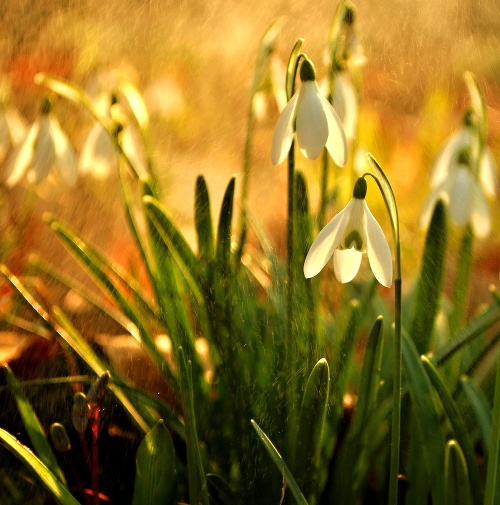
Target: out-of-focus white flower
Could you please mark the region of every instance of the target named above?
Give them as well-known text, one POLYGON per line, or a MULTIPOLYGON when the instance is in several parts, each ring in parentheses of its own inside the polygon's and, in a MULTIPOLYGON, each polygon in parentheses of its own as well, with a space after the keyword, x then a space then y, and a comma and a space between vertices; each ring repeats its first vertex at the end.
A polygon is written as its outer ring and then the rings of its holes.
MULTIPOLYGON (((466 123, 456 132, 448 138, 434 160, 431 170, 430 183, 431 187, 435 188, 444 182, 450 175, 450 173, 456 165, 459 156, 462 151, 473 148, 474 134, 473 126, 467 124, 467 118, 466 123)), ((496 163, 488 146, 484 146, 484 148, 479 166, 478 176, 483 191, 489 196, 493 197, 496 193, 496 188, 498 183, 496 163)))
POLYGON ((71 186, 75 185, 77 178, 77 165, 74 150, 69 140, 57 120, 51 113, 51 103, 47 98, 43 103, 40 115, 29 129, 23 140, 18 145, 8 158, 4 177, 6 185, 10 187, 16 185, 25 175, 29 184, 37 184, 46 178, 53 167, 61 179, 71 186))
POLYGON ((333 106, 342 122, 347 141, 351 143, 354 139, 356 135, 357 122, 358 118, 358 102, 355 89, 350 75, 347 70, 341 70, 336 75, 334 79, 332 92, 333 106))
POLYGON ((389 245, 380 226, 371 213, 365 201, 367 186, 366 181, 359 177, 354 188, 353 197, 345 208, 332 219, 321 231, 311 246, 304 263, 304 274, 306 278, 311 278, 320 272, 333 255, 334 274, 341 283, 350 282, 358 272, 361 262, 362 254, 366 252, 372 270, 377 280, 386 287, 390 287, 392 283, 393 273, 392 257, 389 245))
POLYGON ((321 94, 316 83, 314 66, 310 60, 306 59, 301 64, 300 73, 301 83, 298 90, 292 97, 282 112, 275 127, 272 143, 272 151, 271 156, 273 164, 277 165, 283 162, 289 152, 295 132, 297 135, 297 139, 300 150, 308 159, 316 159, 325 146, 337 165, 343 166, 347 161, 348 150, 346 138, 341 121, 331 104, 321 94))
POLYGON ((9 151, 19 143, 23 138, 26 132, 26 123, 17 110, 11 106, 0 105, 0 165, 4 161, 9 151))
MULTIPOLYGON (((488 203, 480 185, 470 170, 468 156, 459 156, 458 160, 453 158, 445 179, 440 179, 425 203, 422 213, 421 220, 423 227, 428 225, 435 205, 439 199, 443 200, 449 207, 451 217, 457 226, 462 227, 470 223, 475 237, 482 238, 488 236, 491 230, 491 221, 488 203)), ((463 150, 461 154, 469 152, 463 150)))
MULTIPOLYGON (((112 171, 117 171, 119 155, 114 141, 110 134, 100 123, 96 123, 87 136, 81 151, 78 164, 78 170, 81 175, 90 174, 97 179, 106 179, 112 171)), ((141 156, 137 137, 132 130, 127 117, 122 109, 108 93, 98 98, 96 103, 103 117, 107 118, 114 126, 120 129, 118 140, 123 150, 134 166, 140 172, 144 172, 144 163, 141 156)))
POLYGON ((449 207, 451 218, 457 226, 462 227, 470 223, 475 237, 482 238, 488 236, 491 230, 491 221, 490 212, 486 196, 494 197, 496 193, 497 182, 496 163, 488 146, 483 146, 479 163, 477 163, 479 146, 474 123, 474 116, 472 110, 466 110, 464 117, 464 122, 461 128, 448 138, 434 160, 431 170, 430 183, 432 191, 425 203, 421 217, 421 224, 426 227, 430 220, 436 202, 441 198, 449 207))

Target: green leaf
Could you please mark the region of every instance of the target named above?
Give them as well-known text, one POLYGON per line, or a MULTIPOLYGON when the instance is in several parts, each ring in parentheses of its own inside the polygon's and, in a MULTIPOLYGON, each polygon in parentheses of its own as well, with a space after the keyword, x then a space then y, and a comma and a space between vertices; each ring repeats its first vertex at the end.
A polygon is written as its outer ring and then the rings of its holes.
POLYGON ((422 448, 423 462, 426 468, 428 480, 431 492, 433 503, 437 504, 444 503, 444 477, 443 464, 445 452, 445 443, 441 429, 439 415, 433 397, 432 386, 420 360, 416 349, 412 341, 407 335, 403 333, 402 346, 402 352, 404 367, 415 412, 415 417, 417 421, 421 436, 425 443, 422 448))
POLYGON ((367 427, 372 417, 373 408, 375 404, 380 383, 380 376, 383 342, 383 319, 380 315, 376 320, 370 333, 366 347, 358 392, 358 398, 353 420, 349 430, 346 442, 341 447, 336 462, 333 474, 333 484, 332 489, 336 489, 336 498, 338 502, 346 505, 357 501, 356 497, 362 487, 369 466, 370 456, 369 452, 371 443, 367 427), (350 485, 346 485, 346 475, 349 475, 350 485))
POLYGON ((28 448, 21 444, 18 440, 5 430, 0 427, 0 443, 24 464, 33 471, 36 476, 53 497, 58 504, 63 505, 80 505, 67 488, 45 465, 42 461, 35 456, 28 448))
POLYGON ((250 421, 261 441, 284 478, 298 505, 307 505, 307 502, 298 485, 284 460, 271 441, 254 420, 250 421))
POLYGON ((20 387, 19 383, 9 366, 5 364, 3 368, 6 375, 9 386, 15 398, 23 423, 36 453, 40 459, 63 484, 67 484, 64 475, 53 452, 39 419, 20 387))
POLYGON ((458 334, 456 338, 450 341, 437 350, 432 360, 438 366, 440 366, 454 355, 459 350, 473 340, 481 336, 487 330, 497 322, 500 321, 500 302, 494 301, 488 309, 474 319, 463 331, 458 334))
POLYGON ((460 446, 456 440, 449 440, 446 446, 445 461, 445 505, 472 505, 470 490, 469 477, 466 463, 464 455, 460 446))
POLYGON ((301 488, 308 494, 314 492, 320 461, 320 456, 323 443, 323 436, 327 406, 329 398, 330 372, 326 359, 322 358, 317 362, 308 379, 305 389, 300 409, 295 456, 291 464, 297 479, 301 484, 301 488))
POLYGON ((498 478, 499 480, 500 440, 500 351, 498 354, 495 389, 494 398, 491 435, 488 454, 488 460, 485 493, 485 498, 484 505, 495 505, 495 499, 499 493, 498 489, 499 485, 498 478))
POLYGON ((413 340, 418 351, 421 354, 429 350, 429 345, 433 330, 435 319, 439 309, 439 305, 444 276, 447 239, 447 228, 445 207, 441 199, 436 205, 429 228, 427 233, 420 274, 415 292, 414 308, 409 327, 409 334, 413 340))
POLYGON ((138 448, 136 459, 136 471, 133 500, 133 505, 141 505, 172 504, 176 503, 177 485, 177 480, 175 464, 175 453, 172 441, 169 433, 162 420, 160 420, 144 438, 138 448))
POLYGON ((192 365, 190 360, 186 361, 183 349, 179 347, 179 355, 181 394, 182 405, 185 422, 187 451, 187 461, 190 503, 195 504, 209 505, 209 501, 206 478, 203 466, 198 437, 192 374, 192 365))
POLYGON ((460 382, 477 421, 477 425, 479 426, 483 443, 484 450, 487 456, 489 448, 488 446, 491 439, 491 429, 492 423, 491 408, 485 395, 481 390, 476 387, 469 377, 465 376, 461 376, 460 382))
POLYGON ((454 432, 457 441, 463 451, 467 466, 470 479, 470 486, 472 493, 474 505, 480 505, 483 501, 481 481, 476 458, 472 444, 466 428, 463 422, 462 416, 444 382, 432 363, 427 356, 422 356, 421 359, 430 380, 439 397, 447 415, 454 432))
POLYGON ((219 218, 217 239, 216 258, 222 275, 227 275, 230 271, 231 234, 233 210, 233 205, 235 185, 235 178, 232 177, 226 189, 223 199, 219 218))
POLYGON ((209 194, 205 179, 201 175, 197 177, 195 189, 195 226, 197 234, 198 244, 198 256, 201 262, 209 262, 214 256, 214 246, 213 225, 209 194))

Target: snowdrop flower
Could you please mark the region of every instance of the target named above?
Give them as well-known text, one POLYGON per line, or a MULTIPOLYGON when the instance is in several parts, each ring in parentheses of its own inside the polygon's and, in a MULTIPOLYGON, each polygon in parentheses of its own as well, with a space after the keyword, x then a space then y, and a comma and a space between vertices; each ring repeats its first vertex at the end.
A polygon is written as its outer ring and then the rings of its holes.
POLYGON ((4 161, 8 153, 14 147, 23 139, 26 132, 26 125, 24 120, 15 108, 8 106, 4 106, 3 103, 0 107, 0 165, 4 161))
POLYGON ((54 167, 61 178, 70 186, 75 185, 77 178, 77 167, 74 150, 56 118, 51 115, 51 101, 47 99, 42 103, 41 114, 35 121, 28 131, 23 140, 12 153, 7 162, 5 176, 5 182, 8 187, 16 185, 26 175, 29 184, 38 184, 48 176, 50 170, 54 167))
POLYGON ((290 150, 294 135, 296 133, 299 147, 304 156, 310 159, 316 159, 320 154, 325 146, 337 165, 343 166, 346 162, 348 150, 346 138, 341 121, 331 104, 321 94, 316 83, 314 66, 310 60, 306 59, 301 63, 300 74, 301 84, 298 90, 292 97, 282 112, 275 127, 272 143, 272 152, 271 156, 274 166, 282 163, 290 150))
MULTIPOLYGON (((97 179, 106 179, 112 171, 117 171, 119 156, 115 143, 111 135, 100 123, 96 123, 87 136, 81 151, 78 164, 78 172, 83 175, 90 174, 97 179)), ((136 168, 144 172, 144 163, 138 145, 138 141, 129 124, 129 120, 120 104, 116 102, 116 97, 105 94, 97 100, 97 106, 103 115, 110 123, 115 130, 120 144, 128 158, 136 168)))
POLYGON ((365 201, 367 184, 364 178, 358 178, 353 191, 353 197, 345 208, 339 213, 325 226, 311 246, 304 263, 304 274, 306 278, 311 278, 320 272, 332 256, 335 276, 342 283, 350 282, 358 272, 361 262, 362 254, 366 252, 372 270, 377 280, 385 287, 391 287, 393 274, 392 258, 390 248, 380 226, 371 213, 365 201))
MULTIPOLYGON (((431 172, 430 184, 433 189, 440 185, 449 177, 452 170, 457 164, 457 160, 461 152, 468 149, 472 149, 475 134, 470 111, 466 111, 464 119, 464 125, 446 141, 434 160, 431 172)), ((492 197, 496 195, 497 179, 497 171, 495 162, 491 152, 488 146, 484 146, 479 167, 478 177, 483 190, 487 195, 492 197)))
POLYGON ((422 213, 421 222, 425 226, 429 223, 435 205, 439 199, 443 200, 449 207, 451 217, 457 226, 462 227, 470 223, 475 237, 484 238, 489 235, 491 228, 491 221, 489 207, 482 188, 470 169, 470 149, 462 149, 456 160, 452 160, 445 178, 439 179, 432 192, 425 203, 422 213))
POLYGON ((332 95, 334 108, 338 113, 338 115, 341 119, 347 140, 350 144, 354 140, 356 133, 358 114, 358 102, 351 76, 347 70, 341 70, 336 74, 333 85, 332 95))

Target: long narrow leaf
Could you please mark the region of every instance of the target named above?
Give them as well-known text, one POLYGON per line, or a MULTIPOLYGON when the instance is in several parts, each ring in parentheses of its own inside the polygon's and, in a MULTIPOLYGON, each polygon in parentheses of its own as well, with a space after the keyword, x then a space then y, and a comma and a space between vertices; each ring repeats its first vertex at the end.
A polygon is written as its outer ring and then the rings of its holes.
POLYGON ((17 379, 7 364, 3 366, 9 386, 14 396, 24 425, 36 453, 40 459, 64 485, 66 480, 49 443, 39 419, 28 400, 22 391, 17 379))
POLYGON ((445 488, 446 498, 445 505, 472 505, 470 489, 469 477, 465 458, 460 446, 456 440, 451 440, 447 442, 445 458, 445 488))
POLYGON ((271 441, 255 421, 251 419, 251 423, 257 434, 273 461, 284 478, 298 505, 307 505, 307 502, 297 483, 285 462, 280 454, 271 441))
POLYGON ((23 445, 14 437, 4 429, 0 428, 0 443, 23 463, 33 471, 36 476, 44 486, 52 495, 57 503, 61 505, 80 505, 67 488, 44 464, 41 460, 36 457, 28 448, 23 445))
POLYGON ((439 201, 436 205, 426 237, 421 269, 414 297, 414 308, 409 327, 409 333, 421 355, 429 350, 429 344, 439 307, 439 303, 444 276, 446 247, 447 243, 447 228, 445 208, 443 202, 439 201))
POLYGON ((433 397, 432 386, 420 360, 416 349, 410 338, 403 333, 402 350, 404 368, 409 386, 410 393, 415 411, 415 415, 422 438, 426 442, 422 448, 423 458, 434 504, 444 503, 444 478, 443 463, 445 455, 445 444, 440 424, 439 415, 433 397))
POLYGON ((495 505, 495 497, 499 495, 498 488, 499 484, 498 480, 499 476, 500 442, 500 351, 498 354, 495 390, 493 409, 492 428, 489 450, 485 494, 485 500, 484 505, 495 505))
POLYGON ((205 262, 212 260, 214 256, 214 238, 212 217, 211 213, 210 200, 207 186, 204 177, 201 175, 197 177, 195 189, 195 226, 197 234, 198 244, 198 254, 200 261, 205 262))
POLYGON ((461 415, 451 395, 442 379, 432 363, 426 356, 422 356, 421 359, 429 378, 441 401, 453 429, 457 441, 463 451, 467 465, 470 478, 470 484, 474 505, 480 505, 483 500, 481 482, 477 463, 472 444, 461 415))

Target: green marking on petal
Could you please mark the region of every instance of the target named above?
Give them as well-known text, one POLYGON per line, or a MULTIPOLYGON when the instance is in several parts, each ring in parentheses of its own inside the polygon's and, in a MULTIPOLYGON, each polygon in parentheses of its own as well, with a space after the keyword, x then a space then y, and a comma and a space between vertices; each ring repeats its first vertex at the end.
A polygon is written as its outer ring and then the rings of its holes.
POLYGON ((345 242, 344 240, 344 245, 345 249, 350 248, 354 245, 355 249, 358 251, 362 251, 363 243, 362 237, 361 236, 358 230, 352 230, 346 237, 345 242))

